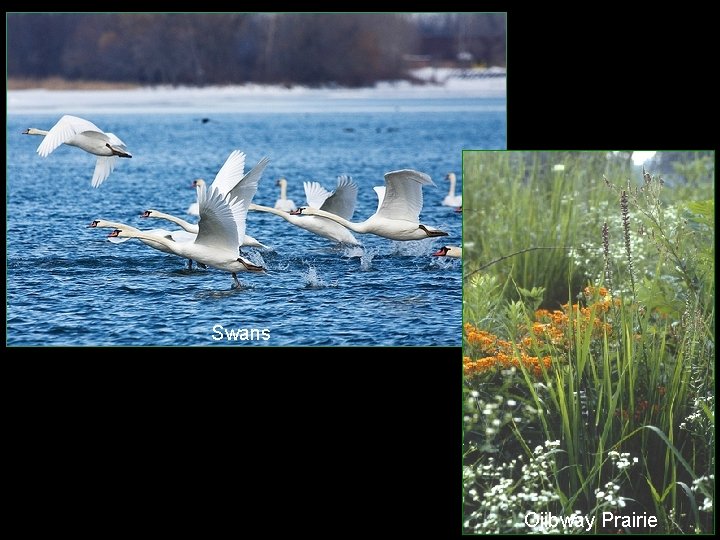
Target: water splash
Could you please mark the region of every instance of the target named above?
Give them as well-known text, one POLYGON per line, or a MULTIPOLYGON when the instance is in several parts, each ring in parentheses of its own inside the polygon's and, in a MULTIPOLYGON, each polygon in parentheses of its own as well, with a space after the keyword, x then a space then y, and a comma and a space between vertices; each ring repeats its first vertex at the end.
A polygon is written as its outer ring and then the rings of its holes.
POLYGON ((451 258, 445 257, 431 257, 431 261, 429 263, 429 267, 432 269, 450 269, 454 267, 461 267, 461 263, 460 259, 451 258))
POLYGON ((333 283, 328 283, 319 276, 317 271, 314 266, 308 266, 307 272, 303 272, 302 275, 305 286, 305 288, 314 289, 320 289, 330 287, 338 287, 338 281, 331 282, 333 283))
POLYGON ((343 252, 343 256, 348 258, 361 257, 364 255, 364 249, 360 246, 345 246, 343 252))
POLYGON ((411 241, 393 241, 391 254, 403 256, 425 256, 431 252, 433 240, 431 237, 426 239, 411 241))
POLYGON ((360 258, 360 269, 363 271, 368 271, 372 269, 372 261, 379 251, 372 249, 374 250, 368 250, 364 252, 360 258))

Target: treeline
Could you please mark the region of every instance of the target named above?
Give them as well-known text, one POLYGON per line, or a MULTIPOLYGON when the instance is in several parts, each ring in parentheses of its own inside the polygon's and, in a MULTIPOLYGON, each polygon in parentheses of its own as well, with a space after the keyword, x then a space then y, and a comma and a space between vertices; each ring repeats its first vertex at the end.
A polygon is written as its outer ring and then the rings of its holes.
POLYGON ((437 62, 457 59, 459 53, 470 54, 474 63, 505 66, 505 14, 249 14, 237 13, 215 14, 7 14, 7 72, 9 77, 28 78, 60 77, 70 80, 92 80, 148 84, 197 85, 253 82, 316 85, 333 83, 346 86, 369 85, 379 80, 408 78, 407 69, 419 61, 437 62))

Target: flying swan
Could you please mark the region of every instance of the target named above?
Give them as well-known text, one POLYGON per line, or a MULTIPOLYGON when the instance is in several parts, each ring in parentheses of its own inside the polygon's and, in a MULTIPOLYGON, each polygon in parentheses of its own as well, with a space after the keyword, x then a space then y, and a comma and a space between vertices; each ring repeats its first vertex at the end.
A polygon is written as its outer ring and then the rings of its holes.
POLYGON ((378 210, 369 218, 363 222, 357 223, 351 222, 335 214, 310 207, 299 208, 294 214, 312 215, 325 217, 338 223, 357 233, 366 234, 368 233, 394 240, 404 241, 424 239, 430 237, 447 236, 448 233, 423 224, 419 223, 419 215, 423 207, 422 185, 435 185, 427 174, 409 169, 388 172, 384 176, 386 186, 374 188, 378 194, 379 200, 378 210))
MULTIPOLYGON (((346 220, 350 220, 354 212, 357 198, 358 187, 349 176, 339 176, 336 189, 332 193, 328 191, 317 182, 303 182, 307 204, 310 207, 332 213, 346 220)), ((292 214, 276 208, 251 204, 248 210, 265 212, 277 215, 292 224, 335 242, 351 245, 361 245, 348 229, 340 224, 320 216, 301 216, 292 214)))
MULTIPOLYGON (((92 228, 106 228, 130 230, 150 234, 156 236, 163 236, 177 242, 189 242, 194 241, 196 234, 189 233, 183 230, 173 231, 172 232, 165 229, 154 229, 141 231, 140 229, 122 223, 104 220, 95 220, 87 227, 92 228)), ((173 254, 171 250, 161 243, 154 240, 144 239, 139 239, 145 244, 152 248, 166 253, 173 254)), ((130 239, 129 237, 121 238, 113 237, 108 239, 110 242, 118 244, 126 241, 130 239)), ((192 260, 188 258, 188 268, 192 270, 192 260)))
POLYGON ((106 179, 114 169, 118 157, 131 158, 132 156, 127 150, 125 143, 112 133, 105 133, 90 121, 75 116, 65 115, 48 131, 35 128, 26 129, 23 134, 45 136, 37 149, 37 153, 42 157, 46 157, 53 151, 62 144, 78 147, 85 151, 98 156, 92 179, 92 186, 96 188, 106 179))
POLYGON ((227 198, 219 189, 213 188, 208 191, 207 185, 198 186, 198 202, 200 213, 199 232, 193 242, 176 242, 166 236, 154 235, 129 228, 119 228, 110 233, 109 237, 121 238, 125 237, 156 242, 164 246, 177 256, 197 261, 198 263, 231 273, 236 287, 240 287, 236 273, 244 271, 260 273, 265 271, 265 269, 238 255, 239 237, 243 236, 248 204, 243 200, 227 198))
MULTIPOLYGON (((258 182, 265 168, 269 162, 269 158, 263 157, 254 168, 244 175, 245 153, 238 150, 234 150, 223 165, 210 186, 210 190, 215 189, 232 200, 234 198, 243 199, 248 205, 257 191, 258 182)), ((198 225, 190 223, 181 218, 152 209, 143 212, 142 217, 149 218, 165 219, 178 225, 189 233, 198 233, 198 225)), ((251 236, 244 234, 239 236, 242 240, 241 246, 270 249, 251 236)), ((196 179, 192 185, 198 189, 198 203, 199 201, 199 188, 207 185, 203 179, 196 179)))

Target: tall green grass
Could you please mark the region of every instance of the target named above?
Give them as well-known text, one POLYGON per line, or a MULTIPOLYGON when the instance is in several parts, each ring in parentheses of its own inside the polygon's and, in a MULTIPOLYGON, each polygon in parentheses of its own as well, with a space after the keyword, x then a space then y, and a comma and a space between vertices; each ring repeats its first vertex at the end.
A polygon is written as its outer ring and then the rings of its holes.
MULTIPOLYGON (((552 453, 551 495, 544 498, 543 509, 565 516, 577 511, 596 516, 594 532, 601 532, 599 515, 610 507, 616 514, 646 513, 658 517, 658 528, 623 532, 712 532, 714 495, 714 209, 712 184, 691 181, 677 190, 680 200, 656 177, 638 175, 627 161, 598 153, 464 152, 464 242, 475 242, 474 248, 465 250, 467 279, 464 290, 464 322, 508 340, 517 340, 533 324, 539 296, 543 295, 551 310, 569 298, 575 305, 566 307, 565 346, 554 346, 530 333, 534 355, 550 355, 551 367, 536 378, 522 363, 517 371, 499 369, 467 377, 466 392, 477 397, 467 402, 465 440, 466 532, 523 532, 517 514, 528 509, 513 499, 531 481, 504 482, 478 474, 492 456, 494 464, 511 461, 519 453, 532 462, 537 456, 532 449, 546 441, 561 442, 552 453), (588 253, 548 250, 531 251, 475 272, 476 268, 507 253, 534 246, 583 247, 588 253), (479 414, 478 404, 497 394, 517 403, 508 414, 479 414), (582 285, 613 286, 610 309, 600 309, 600 298, 577 297, 582 285), (622 190, 628 202, 627 227, 623 229, 619 201, 622 190), (602 223, 610 223, 610 248, 603 254, 602 223), (475 499, 467 494, 470 489, 490 495, 475 499), (493 518, 487 529, 488 517, 504 511, 505 521, 493 518), (564 171, 551 170, 556 163, 564 164, 564 171), (502 507, 512 498, 515 510, 502 507), (605 257, 610 273, 604 273, 605 257)), ((477 350, 466 341, 464 354, 471 357, 477 350)), ((686 170, 706 170, 685 163, 686 170)), ((511 477, 512 467, 498 467, 511 477)))

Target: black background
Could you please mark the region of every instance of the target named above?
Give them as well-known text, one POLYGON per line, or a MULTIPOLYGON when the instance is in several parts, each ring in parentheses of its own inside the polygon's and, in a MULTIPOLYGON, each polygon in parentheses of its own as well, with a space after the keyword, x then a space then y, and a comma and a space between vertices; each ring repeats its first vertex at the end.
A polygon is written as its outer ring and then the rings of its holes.
MULTIPOLYGON (((5 490, 13 502, 8 510, 31 532, 42 526, 79 533, 188 533, 206 536, 264 531, 268 533, 404 534, 461 536, 461 349, 438 346, 430 348, 97 348, 8 349, 4 363, 6 471, 11 478, 5 490)), ((588 3, 590 11, 510 10, 508 16, 508 149, 715 149, 717 128, 717 90, 709 77, 717 75, 716 31, 707 12, 685 9, 630 12, 622 7, 588 3)), ((433 327, 417 327, 407 332, 432 334, 433 327)))

